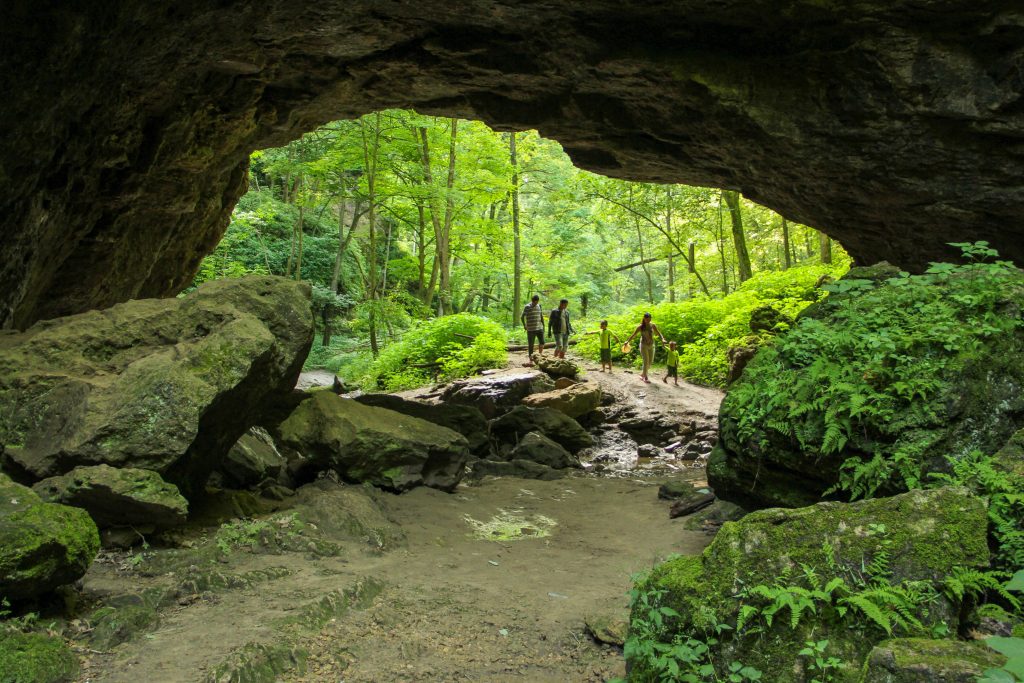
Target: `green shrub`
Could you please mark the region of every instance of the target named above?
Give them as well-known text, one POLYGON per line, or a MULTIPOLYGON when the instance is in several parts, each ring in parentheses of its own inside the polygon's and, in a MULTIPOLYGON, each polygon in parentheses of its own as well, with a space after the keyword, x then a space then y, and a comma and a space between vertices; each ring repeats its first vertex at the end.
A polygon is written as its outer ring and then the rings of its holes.
POLYGON ((479 316, 463 313, 429 320, 407 331, 401 340, 384 349, 362 377, 360 383, 364 389, 394 391, 420 386, 430 381, 435 373, 447 379, 467 376, 483 369, 503 366, 506 361, 506 333, 499 324, 479 316))
MULTIPOLYGON (((753 335, 750 329, 751 311, 768 304, 790 319, 808 305, 823 298, 825 293, 815 286, 824 276, 837 277, 847 269, 849 264, 844 262, 830 266, 812 265, 793 268, 785 271, 760 273, 742 284, 738 290, 719 300, 700 299, 676 303, 646 304, 632 307, 624 314, 609 317, 609 329, 624 341, 639 323, 644 312, 651 312, 654 322, 667 339, 677 342, 680 354, 680 374, 690 380, 707 385, 724 386, 728 370, 728 351, 733 346, 754 344, 759 345, 774 335, 767 333, 753 335)), ((594 335, 582 337, 576 350, 587 356, 599 358, 598 337, 594 335)), ((639 345, 634 341, 633 350, 625 362, 634 363, 639 345)), ((613 344, 613 357, 623 359, 618 346, 613 344)), ((663 357, 664 349, 658 344, 656 360, 663 357)))
POLYGON ((764 450, 786 444, 796 457, 839 459, 843 462, 838 487, 857 497, 870 497, 880 490, 890 493, 921 486, 923 471, 944 468, 943 455, 958 459, 1002 435, 1013 425, 1000 423, 1000 414, 991 403, 1000 390, 1010 396, 1024 377, 1019 359, 1024 325, 1019 307, 1024 287, 1024 273, 1004 262, 962 265, 934 264, 927 274, 914 276, 879 267, 858 270, 828 288, 834 293, 813 316, 802 317, 794 329, 757 355, 723 402, 723 438, 749 449, 764 450))

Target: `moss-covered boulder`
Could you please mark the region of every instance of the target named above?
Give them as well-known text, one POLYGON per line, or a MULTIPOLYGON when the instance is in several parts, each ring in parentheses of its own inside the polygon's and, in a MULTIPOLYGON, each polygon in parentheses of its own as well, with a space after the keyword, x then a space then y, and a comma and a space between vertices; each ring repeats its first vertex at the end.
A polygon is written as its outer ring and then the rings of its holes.
POLYGON ((577 453, 583 449, 593 445, 593 439, 578 422, 559 411, 548 407, 535 408, 524 406, 518 406, 502 416, 493 420, 489 424, 491 436, 498 441, 507 444, 517 445, 528 433, 538 432, 560 445, 571 453, 577 453))
POLYGON ((99 527, 133 526, 140 528, 166 529, 185 523, 188 513, 188 503, 173 484, 167 483, 156 472, 132 468, 117 468, 106 465, 77 467, 65 475, 45 479, 35 484, 32 488, 43 500, 85 509, 99 527))
POLYGON ((75 680, 79 672, 79 664, 77 658, 61 639, 42 634, 0 630, 0 683, 59 683, 75 680))
POLYGON ((104 464, 153 470, 188 492, 200 489, 210 471, 257 417, 261 405, 273 394, 292 390, 312 340, 313 326, 308 285, 266 275, 208 282, 184 298, 137 300, 106 309, 37 323, 24 332, 0 334, 0 442, 6 446, 7 465, 31 480, 64 474, 76 466, 104 464))
POLYGON ((100 543, 96 525, 84 510, 57 504, 43 502, 32 490, 11 481, 8 477, 0 472, 0 595, 12 599, 30 598, 47 592, 59 586, 75 581, 85 573, 99 551, 100 543))
MULTIPOLYGON (((807 659, 798 654, 808 640, 829 640, 826 657, 837 657, 846 663, 841 681, 854 681, 871 647, 893 635, 907 635, 943 622, 950 633, 958 632, 960 607, 936 588, 955 567, 970 568, 988 566, 987 517, 984 501, 959 488, 945 488, 853 503, 823 503, 800 509, 769 509, 749 514, 740 521, 725 523, 703 555, 679 557, 657 566, 640 588, 650 602, 668 606, 680 613, 656 639, 668 642, 680 637, 704 641, 712 634, 719 639, 709 658, 721 675, 734 660, 761 670, 764 680, 776 683, 803 683, 812 679, 805 668, 807 659), (722 623, 731 629, 716 634, 722 623)), ((648 681, 652 663, 634 655, 631 661, 635 681, 648 681)), ((633 636, 645 616, 643 602, 636 603, 633 615, 633 636)))
POLYGON ((389 410, 365 405, 329 392, 315 392, 277 427, 278 441, 283 450, 291 451, 303 462, 305 471, 332 469, 349 481, 366 482, 400 492, 421 485, 451 491, 463 476, 468 454, 467 441, 462 435, 432 423, 389 410))
POLYGON ((1024 271, 1005 265, 937 266, 931 274, 911 277, 886 264, 855 269, 830 286, 830 297, 805 309, 791 331, 759 350, 727 393, 720 410, 720 441, 708 464, 709 481, 720 496, 748 507, 808 505, 832 490, 842 495, 890 495, 917 486, 931 472, 949 470, 948 458, 959 459, 976 449, 993 454, 1024 422, 1024 271))
POLYGON ((981 644, 952 640, 937 640, 922 638, 904 638, 888 640, 877 645, 870 653, 865 664, 863 676, 857 683, 974 683, 986 669, 1002 667, 1007 658, 981 644))
POLYGON ((489 443, 487 435, 487 421, 482 412, 474 406, 449 403, 432 404, 403 398, 394 394, 370 393, 354 397, 358 401, 366 405, 384 408, 427 421, 457 432, 466 437, 471 453, 484 457, 489 452, 489 443))

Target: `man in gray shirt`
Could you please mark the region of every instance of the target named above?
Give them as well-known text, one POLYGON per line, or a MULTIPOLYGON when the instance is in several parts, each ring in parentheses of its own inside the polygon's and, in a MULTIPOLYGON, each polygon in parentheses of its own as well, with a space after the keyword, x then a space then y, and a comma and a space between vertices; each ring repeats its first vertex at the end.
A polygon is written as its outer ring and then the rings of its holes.
POLYGON ((539 343, 539 353, 543 356, 544 338, 544 318, 543 311, 539 303, 540 299, 539 295, 532 295, 531 303, 525 306, 521 316, 521 320, 527 333, 528 349, 528 353, 532 358, 534 347, 534 340, 537 339, 539 343))

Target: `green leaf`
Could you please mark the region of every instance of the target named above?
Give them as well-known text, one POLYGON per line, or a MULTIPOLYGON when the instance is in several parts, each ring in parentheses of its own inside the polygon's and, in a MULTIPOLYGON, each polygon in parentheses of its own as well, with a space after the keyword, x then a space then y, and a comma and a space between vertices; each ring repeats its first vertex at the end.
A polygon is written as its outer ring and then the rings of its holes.
POLYGON ((994 636, 985 639, 985 643, 991 648, 1011 659, 1020 659, 1024 660, 1024 639, 1020 638, 1008 637, 994 636))
POLYGON ((1006 583, 1005 588, 1012 591, 1024 591, 1024 568, 1016 572, 1010 580, 1006 583))

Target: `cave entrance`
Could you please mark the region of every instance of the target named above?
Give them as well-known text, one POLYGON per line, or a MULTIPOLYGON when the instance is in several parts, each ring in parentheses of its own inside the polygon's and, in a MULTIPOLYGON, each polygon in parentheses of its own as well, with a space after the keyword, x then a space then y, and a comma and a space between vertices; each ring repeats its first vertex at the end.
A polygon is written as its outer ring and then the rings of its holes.
MULTIPOLYGON (((815 229, 796 223, 733 192, 701 187, 616 180, 577 169, 558 143, 531 132, 497 132, 481 122, 418 114, 410 110, 388 110, 326 124, 283 147, 262 150, 252 154, 248 191, 236 206, 224 239, 203 261, 193 284, 257 271, 310 282, 319 332, 306 368, 338 372, 347 384, 375 390, 405 389, 443 376, 444 357, 406 350, 413 363, 394 363, 386 350, 429 318, 448 342, 471 339, 487 324, 496 335, 501 328, 511 348, 526 344, 519 315, 535 293, 548 309, 568 298, 578 328, 596 328, 601 319, 611 318, 616 332, 638 308, 667 304, 719 306, 722 312, 702 323, 705 331, 722 320, 732 300, 771 299, 781 288, 771 280, 801 281, 808 290, 831 269, 838 273, 850 260, 840 246, 815 229), (455 315, 463 329, 439 318, 455 315)), ((725 381, 720 371, 695 370, 697 380, 713 384, 725 381)), ((716 348, 718 355, 740 341, 735 334, 716 348)), ((690 329, 679 345, 694 343, 701 330, 690 329)))

